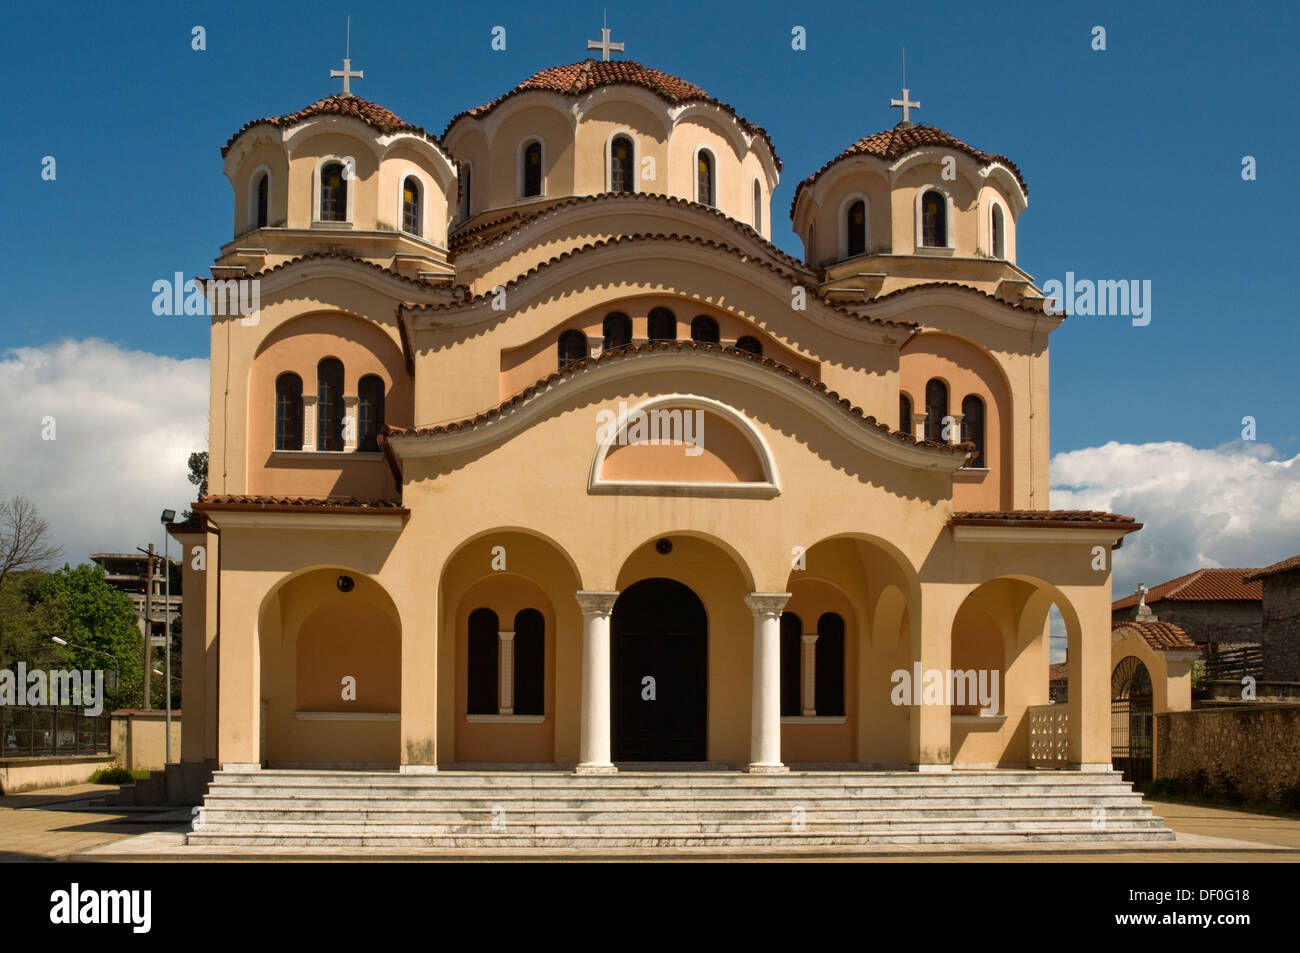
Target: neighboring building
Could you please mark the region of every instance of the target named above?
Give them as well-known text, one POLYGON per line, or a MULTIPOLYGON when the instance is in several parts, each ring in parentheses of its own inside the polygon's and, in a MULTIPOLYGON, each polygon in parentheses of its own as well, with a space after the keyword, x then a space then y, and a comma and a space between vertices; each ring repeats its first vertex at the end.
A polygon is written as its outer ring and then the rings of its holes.
MULTIPOLYGON (((1179 626, 1196 644, 1214 643, 1218 645, 1259 645, 1263 629, 1263 588, 1258 580, 1250 581, 1245 577, 1258 570, 1205 568, 1199 569, 1150 588, 1145 594, 1145 602, 1157 620, 1179 626)), ((1140 620, 1139 609, 1143 594, 1141 586, 1134 593, 1112 603, 1112 622, 1140 620)))
MULTIPOLYGON (((156 647, 164 644, 168 602, 167 580, 162 570, 163 556, 160 552, 151 559, 146 553, 92 553, 89 558, 104 569, 109 583, 130 596, 136 611, 138 629, 143 639, 147 627, 156 647)), ((172 577, 170 589, 170 615, 173 620, 179 617, 183 603, 182 580, 179 560, 170 559, 172 577)))
POLYGON ((186 547, 185 762, 251 770, 261 765, 389 766, 418 775, 449 764, 549 764, 607 773, 616 761, 708 761, 775 773, 788 764, 846 763, 943 771, 954 765, 1026 765, 1029 708, 1048 702, 1049 608, 1062 609, 1070 658, 1067 762, 1095 770, 1110 765, 1111 576, 1090 562, 1141 524, 1107 512, 1048 511, 1048 334, 1062 322, 1015 259, 1028 188, 1015 163, 907 120, 859 140, 796 186, 791 215, 807 250, 802 262, 771 245, 771 198, 782 168, 767 132, 689 82, 636 63, 590 61, 544 70, 492 102, 456 115, 440 137, 347 93, 239 129, 222 151, 233 194, 233 232, 212 269, 214 279, 259 279, 260 312, 212 318, 210 493, 194 506, 204 524, 171 529, 186 547), (959 701, 897 700, 898 676, 915 670, 997 672, 996 713, 959 701))
POLYGON ((1262 584, 1263 618, 1263 666, 1266 680, 1300 682, 1300 554, 1254 572, 1245 578, 1247 582, 1262 584))

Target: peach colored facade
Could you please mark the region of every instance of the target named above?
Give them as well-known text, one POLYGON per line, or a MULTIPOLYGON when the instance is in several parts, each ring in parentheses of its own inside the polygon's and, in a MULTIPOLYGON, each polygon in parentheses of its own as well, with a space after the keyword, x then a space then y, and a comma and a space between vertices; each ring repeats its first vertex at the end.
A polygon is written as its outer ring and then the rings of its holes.
POLYGON ((787 765, 1022 766, 1029 762, 1028 707, 1047 702, 1048 609, 1058 606, 1069 634, 1071 764, 1109 767, 1110 548, 1137 525, 1123 517, 1048 512, 1048 336, 1061 320, 1042 313, 1042 295, 1015 265, 1015 222, 1027 203, 1018 175, 949 147, 921 147, 896 160, 844 157, 797 191, 793 224, 809 246, 806 264, 771 246, 771 199, 781 167, 766 138, 720 103, 668 97, 647 72, 580 93, 529 89, 457 118, 440 139, 333 96, 292 119, 249 125, 228 144, 224 169, 235 190, 235 238, 223 247, 213 277, 259 282, 258 314, 213 317, 209 495, 198 506, 202 524, 176 531, 187 550, 186 664, 184 761, 252 770, 261 765, 385 767, 416 774, 449 765, 549 765, 601 772, 627 761, 704 761, 775 772, 787 765), (897 697, 914 668, 996 673, 992 703, 897 697), (937 189, 949 200, 940 246, 923 246, 921 200, 937 189), (862 244, 849 245, 845 215, 860 200, 866 208, 862 244), (613 147, 631 145, 633 179, 615 177, 613 147), (987 229, 994 206, 1002 217, 996 244, 987 229), (947 403, 926 406, 938 381, 947 403))

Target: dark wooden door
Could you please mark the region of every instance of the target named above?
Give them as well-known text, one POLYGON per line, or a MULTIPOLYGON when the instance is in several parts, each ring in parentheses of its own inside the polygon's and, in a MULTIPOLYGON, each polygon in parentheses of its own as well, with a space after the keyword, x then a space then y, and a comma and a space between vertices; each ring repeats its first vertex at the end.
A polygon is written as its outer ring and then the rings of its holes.
POLYGON ((613 758, 617 761, 705 761, 707 738, 707 619, 702 603, 689 587, 669 579, 648 579, 630 586, 615 603, 612 620, 612 726, 613 758))

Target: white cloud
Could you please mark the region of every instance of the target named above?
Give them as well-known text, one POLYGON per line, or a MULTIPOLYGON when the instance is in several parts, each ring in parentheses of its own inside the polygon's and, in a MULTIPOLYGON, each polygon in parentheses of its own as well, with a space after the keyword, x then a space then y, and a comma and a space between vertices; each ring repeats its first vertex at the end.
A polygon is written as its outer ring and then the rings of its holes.
POLYGON ((0 398, 6 411, 0 418, 0 444, 5 452, 0 468, 0 494, 29 496, 50 525, 55 542, 63 546, 63 560, 74 564, 88 561, 90 551, 133 551, 137 545, 163 544, 159 515, 166 508, 175 509, 178 515, 194 500, 197 488, 187 481, 188 453, 207 448, 209 371, 206 359, 180 360, 128 349, 100 340, 87 338, 11 350, 0 354, 0 398), (55 440, 42 439, 46 417, 53 417, 55 440))
POLYGON ((1127 537, 1114 558, 1114 593, 1117 598, 1133 591, 1138 582, 1154 585, 1201 567, 1262 567, 1300 552, 1300 455, 1283 460, 1270 445, 1239 442, 1202 450, 1176 441, 1135 445, 1111 442, 1103 446, 1058 454, 1051 461, 1052 507, 1059 509, 1106 510, 1134 516, 1145 528, 1127 537))

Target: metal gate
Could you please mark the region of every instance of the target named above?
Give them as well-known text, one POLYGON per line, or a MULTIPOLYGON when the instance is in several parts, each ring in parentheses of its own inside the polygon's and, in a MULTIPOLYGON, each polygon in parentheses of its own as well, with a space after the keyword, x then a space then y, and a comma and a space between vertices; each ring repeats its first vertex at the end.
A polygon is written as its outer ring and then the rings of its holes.
POLYGON ((1112 764, 1115 769, 1122 771, 1124 779, 1137 785, 1151 780, 1153 771, 1153 718, 1152 687, 1148 669, 1136 658, 1128 655, 1116 666, 1112 678, 1112 764))

